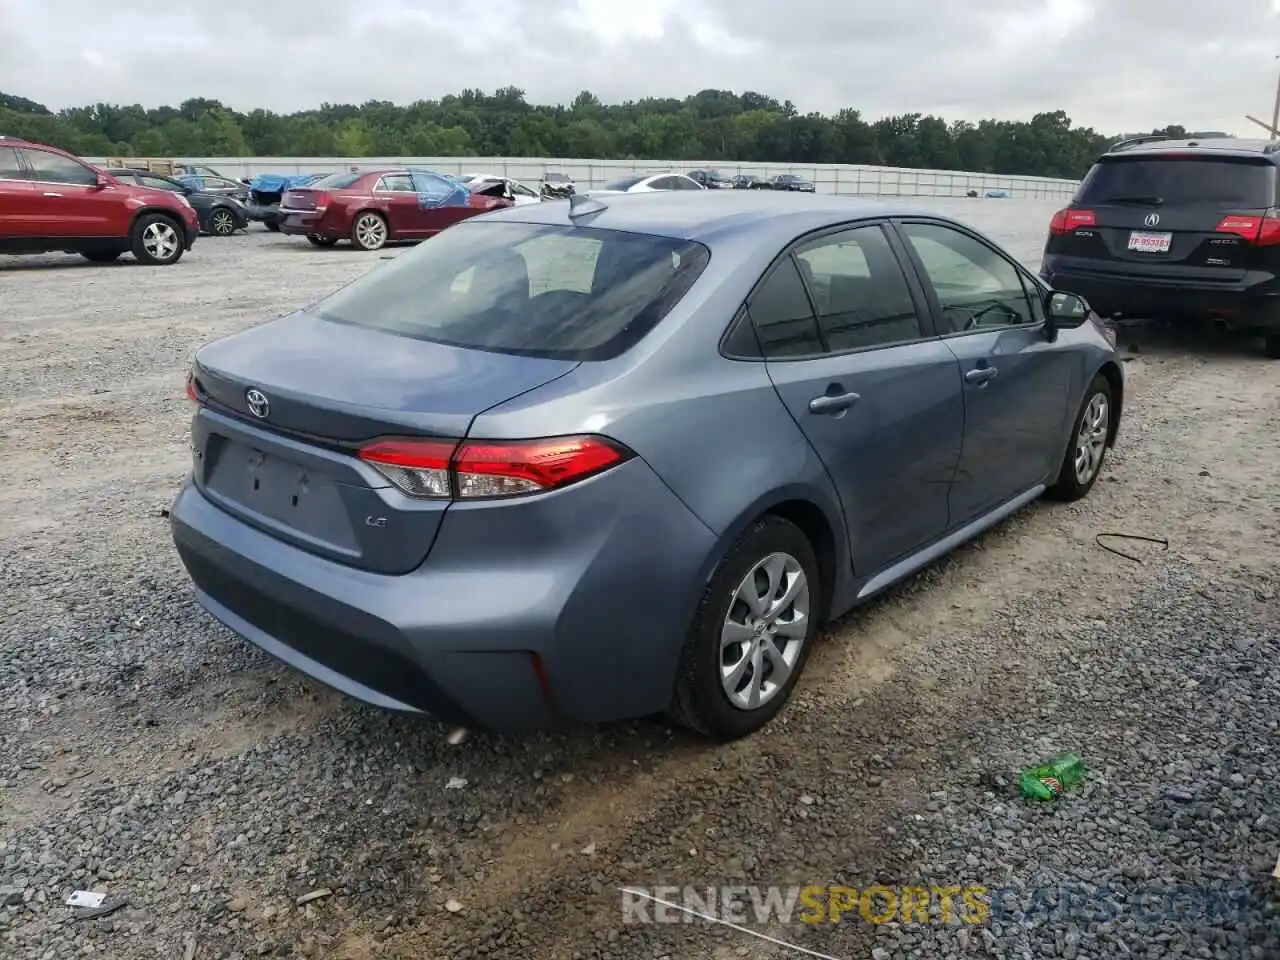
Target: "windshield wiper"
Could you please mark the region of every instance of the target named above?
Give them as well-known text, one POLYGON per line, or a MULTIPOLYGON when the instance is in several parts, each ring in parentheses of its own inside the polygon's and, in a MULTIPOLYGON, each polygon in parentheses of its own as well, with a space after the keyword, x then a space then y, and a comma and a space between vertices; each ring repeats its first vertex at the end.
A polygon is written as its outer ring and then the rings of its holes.
POLYGON ((1164 203, 1163 198, 1156 196, 1129 196, 1125 197, 1112 197, 1096 202, 1100 205, 1107 204, 1126 204, 1159 206, 1164 203))

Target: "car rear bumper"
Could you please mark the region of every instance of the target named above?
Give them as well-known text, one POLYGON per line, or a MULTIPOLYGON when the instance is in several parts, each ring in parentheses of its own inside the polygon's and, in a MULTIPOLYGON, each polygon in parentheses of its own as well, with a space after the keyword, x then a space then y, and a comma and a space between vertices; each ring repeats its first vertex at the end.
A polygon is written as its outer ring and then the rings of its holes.
POLYGON ((348 695, 383 708, 426 714, 448 722, 507 733, 647 715, 669 705, 680 651, 703 584, 698 579, 716 539, 642 461, 634 460, 567 490, 542 496, 534 503, 493 502, 451 505, 424 566, 402 577, 360 570, 301 550, 237 519, 216 506, 187 478, 170 508, 172 536, 200 603, 221 622, 281 661, 348 695))
POLYGON ((1101 317, 1118 316, 1145 319, 1171 317, 1220 317, 1230 322, 1267 329, 1280 329, 1280 282, 1267 274, 1245 274, 1243 281, 1219 283, 1171 278, 1134 277, 1091 270, 1066 258, 1045 256, 1039 273, 1053 288, 1082 295, 1101 317))
POLYGON ((286 210, 281 210, 278 219, 281 234, 302 235, 316 234, 324 236, 341 237, 346 236, 346 232, 340 232, 333 229, 331 224, 326 224, 324 216, 311 212, 302 212, 286 210))

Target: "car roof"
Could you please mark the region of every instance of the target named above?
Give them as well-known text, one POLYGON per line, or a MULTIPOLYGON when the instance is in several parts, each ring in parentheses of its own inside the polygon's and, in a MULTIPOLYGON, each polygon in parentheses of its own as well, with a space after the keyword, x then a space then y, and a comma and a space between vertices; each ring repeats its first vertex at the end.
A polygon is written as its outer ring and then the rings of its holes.
POLYGON ((1224 156, 1237 157, 1263 157, 1275 164, 1280 158, 1280 140, 1221 137, 1166 139, 1149 139, 1140 137, 1115 144, 1103 155, 1103 159, 1136 156, 1157 156, 1171 153, 1186 154, 1202 157, 1224 156))
POLYGON ((953 222, 951 218, 923 208, 867 199, 818 194, 787 194, 765 191, 662 191, 650 193, 626 193, 602 195, 595 199, 605 207, 597 213, 585 212, 571 219, 572 202, 562 201, 508 208, 483 215, 480 219, 559 225, 587 226, 701 241, 714 236, 758 232, 762 238, 783 245, 800 234, 856 220, 888 216, 925 216, 953 222))

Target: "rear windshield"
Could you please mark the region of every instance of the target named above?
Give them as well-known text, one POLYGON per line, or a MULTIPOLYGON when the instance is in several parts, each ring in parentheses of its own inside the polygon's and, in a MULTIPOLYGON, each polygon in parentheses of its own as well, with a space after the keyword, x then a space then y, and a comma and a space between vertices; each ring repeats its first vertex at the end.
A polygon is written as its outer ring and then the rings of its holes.
POLYGON ((578 360, 600 360, 621 354, 654 327, 683 296, 709 262, 708 248, 692 241, 583 227, 478 220, 457 224, 339 290, 312 309, 322 319, 450 345, 521 355, 578 360))
POLYGON ((309 185, 312 187, 330 189, 344 189, 351 186, 365 175, 361 173, 348 173, 331 174, 314 181, 309 185))
POLYGON ((1271 206, 1276 167, 1268 163, 1202 158, 1136 158, 1102 161, 1095 165, 1083 181, 1076 199, 1076 203, 1101 205, 1109 202, 1157 203, 1167 205, 1198 204, 1259 209, 1271 206))
POLYGON ((612 190, 624 191, 635 185, 646 178, 649 175, 636 175, 612 180, 605 184, 605 189, 612 190))

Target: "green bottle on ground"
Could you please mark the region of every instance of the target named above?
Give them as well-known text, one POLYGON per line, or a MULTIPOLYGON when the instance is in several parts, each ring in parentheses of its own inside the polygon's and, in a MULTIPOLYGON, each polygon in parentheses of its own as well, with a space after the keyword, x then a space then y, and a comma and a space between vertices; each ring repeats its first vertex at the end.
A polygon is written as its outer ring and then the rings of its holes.
POLYGON ((1082 781, 1085 771, 1082 757, 1073 753, 1068 753, 1050 762, 1024 770, 1019 779, 1019 786, 1024 796, 1041 800, 1052 800, 1058 797, 1067 789, 1082 781))

